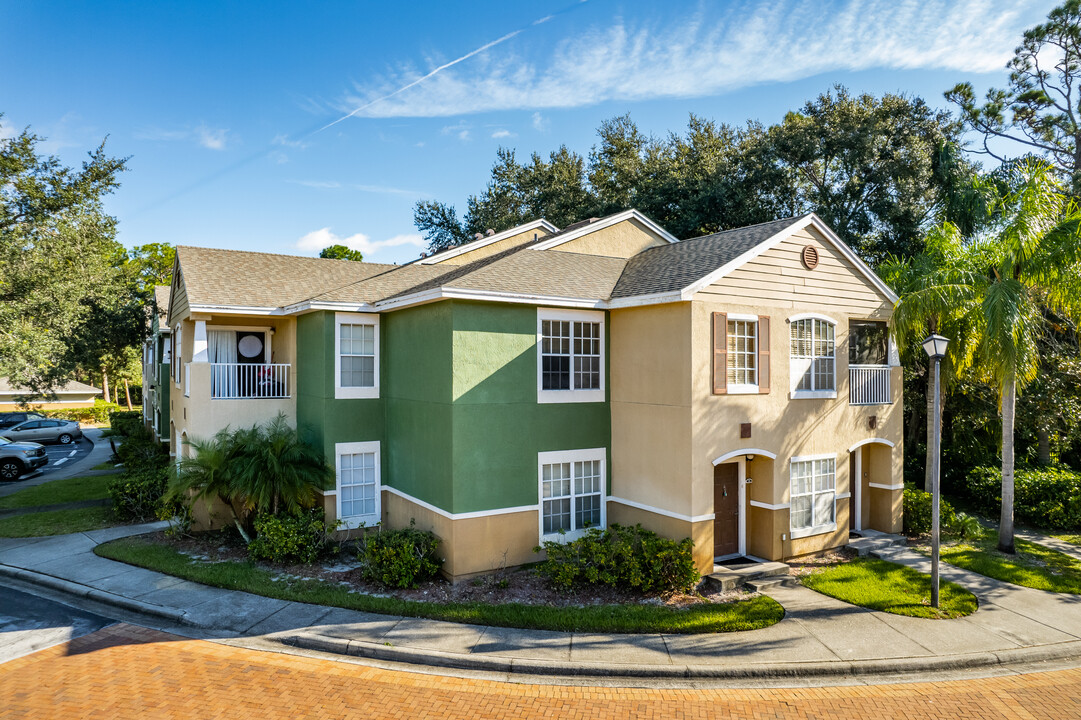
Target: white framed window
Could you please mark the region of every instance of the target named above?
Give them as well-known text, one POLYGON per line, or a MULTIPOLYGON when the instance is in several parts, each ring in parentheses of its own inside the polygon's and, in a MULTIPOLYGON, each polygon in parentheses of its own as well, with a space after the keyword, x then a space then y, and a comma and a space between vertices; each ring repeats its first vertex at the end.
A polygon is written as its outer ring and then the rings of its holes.
POLYGON ((790 319, 790 361, 792 398, 836 398, 836 364, 835 321, 822 316, 797 316, 790 319))
POLYGON ((176 387, 181 387, 182 375, 182 333, 181 324, 178 323, 174 331, 174 336, 176 339, 176 344, 175 353, 173 354, 174 376, 176 387))
POLYGON ((380 445, 378 441, 366 442, 340 443, 335 445, 336 467, 336 514, 345 529, 353 529, 365 524, 369 526, 379 522, 381 517, 380 445))
POLYGON ((832 455, 793 457, 790 463, 790 529, 793 539, 828 532, 836 530, 836 457, 832 455))
POLYGON ((588 527, 605 527, 606 465, 606 448, 548 452, 538 452, 540 510, 540 536, 542 540, 564 539, 572 540, 582 536, 588 527))
POLYGON ((729 313, 727 317, 727 351, 726 355, 727 371, 726 385, 728 394, 751 393, 759 393, 758 368, 759 351, 758 340, 759 325, 757 316, 741 315, 729 313))
POLYGON ((375 314, 351 313, 335 313, 335 398, 379 398, 379 316, 375 314))
POLYGON ((603 402, 605 398, 604 359, 604 313, 597 311, 538 309, 537 346, 538 403, 580 402, 603 402))

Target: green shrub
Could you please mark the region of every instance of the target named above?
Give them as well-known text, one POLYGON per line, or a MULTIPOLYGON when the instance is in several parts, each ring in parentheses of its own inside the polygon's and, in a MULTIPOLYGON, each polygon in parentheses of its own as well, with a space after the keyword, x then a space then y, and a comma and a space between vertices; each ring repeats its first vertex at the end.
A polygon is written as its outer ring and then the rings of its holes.
POLYGON ((376 532, 367 534, 361 541, 358 555, 365 578, 395 588, 415 587, 419 581, 431 578, 438 572, 443 560, 435 556, 440 543, 439 538, 429 531, 417 530, 412 520, 409 528, 390 530, 380 529, 376 532))
POLYGON ((169 516, 173 514, 170 507, 165 507, 163 499, 168 485, 168 458, 160 455, 157 459, 144 461, 126 468, 124 472, 109 483, 108 490, 116 514, 120 519, 130 521, 151 521, 165 515, 169 516))
POLYGON ((956 536, 962 541, 979 538, 983 535, 983 528, 978 519, 975 517, 963 512, 958 512, 948 527, 949 533, 956 536))
MULTIPOLYGON (((907 484, 903 492, 903 531, 907 534, 914 534, 927 532, 931 531, 932 515, 932 495, 907 484)), ((940 528, 947 528, 954 522, 956 514, 951 504, 944 498, 940 498, 940 528)))
POLYGON ((117 409, 108 413, 108 418, 111 429, 116 432, 124 436, 129 437, 133 436, 141 432, 145 428, 144 421, 141 411, 129 411, 117 409))
POLYGON ((291 513, 283 513, 278 515, 264 514, 255 518, 254 525, 257 535, 248 546, 250 558, 282 563, 313 563, 325 556, 331 546, 330 535, 337 527, 337 523, 329 525, 325 522, 324 513, 321 509, 312 508, 291 513))
POLYGON ((158 440, 147 430, 141 426, 116 447, 116 458, 124 464, 126 469, 134 469, 141 465, 152 464, 165 456, 165 452, 158 440))
POLYGON ((109 413, 120 410, 120 406, 114 403, 106 403, 98 399, 92 407, 68 408, 57 408, 34 410, 47 417, 87 423, 104 424, 109 420, 109 413))
MULTIPOLYGON (((1023 468, 1016 471, 1014 487, 1015 496, 1014 511, 1016 519, 1039 527, 1067 531, 1081 530, 1081 473, 1059 465, 1037 468, 1023 468)), ((997 516, 1001 506, 1001 469, 996 467, 977 467, 968 474, 969 491, 979 510, 993 516, 997 516)))
POLYGON ((546 558, 539 566, 537 572, 558 587, 568 589, 577 583, 603 584, 646 593, 668 591, 689 591, 696 585, 700 577, 693 558, 693 543, 688 537, 678 542, 660 536, 638 525, 631 527, 613 525, 607 529, 588 529, 583 537, 571 542, 545 541, 542 547, 535 548, 535 553, 544 550, 547 554, 546 558))

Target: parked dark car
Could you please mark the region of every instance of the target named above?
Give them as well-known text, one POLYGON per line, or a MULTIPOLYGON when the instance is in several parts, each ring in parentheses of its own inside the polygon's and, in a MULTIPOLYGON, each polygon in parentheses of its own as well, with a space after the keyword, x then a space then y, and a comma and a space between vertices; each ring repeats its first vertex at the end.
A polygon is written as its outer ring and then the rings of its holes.
POLYGON ((25 474, 47 464, 48 458, 44 447, 37 443, 25 442, 13 442, 0 436, 0 481, 13 481, 25 474))
POLYGON ((23 442, 28 441, 37 443, 52 442, 57 442, 61 444, 68 444, 82 437, 83 433, 78 422, 45 418, 43 419, 32 419, 0 431, 0 437, 5 437, 16 442, 23 442))
POLYGON ((44 416, 33 412, 0 412, 0 430, 6 429, 31 419, 44 419, 44 416))

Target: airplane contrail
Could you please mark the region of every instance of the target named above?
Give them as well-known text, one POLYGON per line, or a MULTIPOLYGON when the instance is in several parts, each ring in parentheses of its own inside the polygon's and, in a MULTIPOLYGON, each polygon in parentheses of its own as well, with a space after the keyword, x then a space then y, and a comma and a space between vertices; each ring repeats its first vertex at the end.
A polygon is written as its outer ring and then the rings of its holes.
POLYGON ((562 14, 585 2, 586 0, 580 2, 534 21, 528 25, 513 31, 474 50, 458 58, 444 64, 434 69, 425 75, 388 94, 370 101, 339 118, 323 126, 311 133, 313 135, 323 131, 357 114, 373 105, 391 98, 429 79, 440 72, 515 37, 529 27, 538 25, 547 22, 557 15, 562 14))

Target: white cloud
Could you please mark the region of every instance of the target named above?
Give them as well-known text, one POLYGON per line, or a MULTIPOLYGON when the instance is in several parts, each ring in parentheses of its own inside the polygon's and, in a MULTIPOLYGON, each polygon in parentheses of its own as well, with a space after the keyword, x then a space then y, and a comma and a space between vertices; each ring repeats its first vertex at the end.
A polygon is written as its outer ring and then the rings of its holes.
POLYGON ((306 149, 310 144, 302 140, 298 140, 290 139, 286 134, 278 134, 271 140, 271 144, 279 146, 297 149, 306 149))
POLYGON ((358 85, 337 104, 340 110, 362 117, 437 117, 496 110, 579 107, 603 102, 714 95, 757 84, 791 81, 823 73, 872 69, 944 69, 966 72, 1002 71, 1024 28, 1042 20, 1042 9, 1008 0, 846 0, 826 9, 819 0, 787 0, 767 4, 745 0, 716 11, 712 5, 689 19, 665 24, 618 21, 608 27, 593 27, 562 40, 536 63, 515 54, 520 44, 487 49, 464 62, 435 74, 412 68, 387 75, 371 84, 358 85))
POLYGON ((154 141, 189 141, 205 148, 220 151, 226 149, 229 130, 225 128, 212 128, 203 123, 197 126, 174 129, 167 129, 155 127, 145 128, 136 131, 134 136, 138 139, 154 141))
POLYGON ((426 246, 423 236, 419 234, 399 234, 385 240, 375 241, 371 240, 369 236, 362 233, 358 233, 345 237, 337 236, 328 226, 306 234, 296 242, 295 247, 303 251, 316 253, 329 246, 339 244, 344 245, 352 249, 361 251, 365 257, 378 253, 381 249, 406 245, 426 246))
POLYGON ((542 132, 546 132, 551 122, 539 112, 534 112, 532 116, 532 124, 535 130, 542 132))
POLYGON ((499 129, 492 133, 491 136, 494 139, 501 139, 515 137, 517 136, 517 133, 512 132, 506 129, 499 129))

